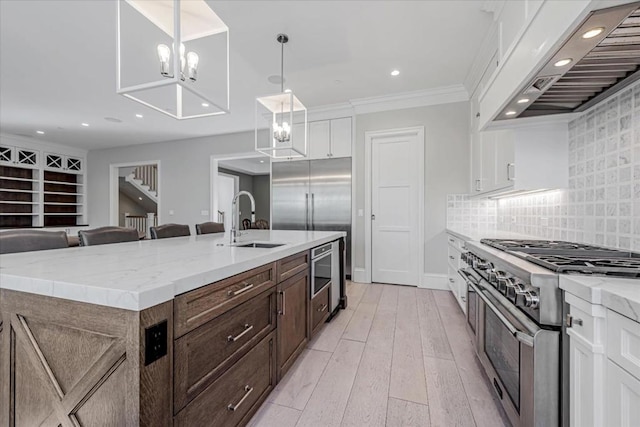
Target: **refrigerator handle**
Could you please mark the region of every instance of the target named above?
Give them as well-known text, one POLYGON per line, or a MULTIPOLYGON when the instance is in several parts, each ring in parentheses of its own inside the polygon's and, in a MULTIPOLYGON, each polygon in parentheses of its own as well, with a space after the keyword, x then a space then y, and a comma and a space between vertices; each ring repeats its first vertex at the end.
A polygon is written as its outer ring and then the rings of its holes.
POLYGON ((315 208, 314 197, 314 193, 311 193, 311 229, 314 230, 315 230, 314 214, 315 208))
POLYGON ((305 230, 309 230, 309 193, 305 193, 305 230))

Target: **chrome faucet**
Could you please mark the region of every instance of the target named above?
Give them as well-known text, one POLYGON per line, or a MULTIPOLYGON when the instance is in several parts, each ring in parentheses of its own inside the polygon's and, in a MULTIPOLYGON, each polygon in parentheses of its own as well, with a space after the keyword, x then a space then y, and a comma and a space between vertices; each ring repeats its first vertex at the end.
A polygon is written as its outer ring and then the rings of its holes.
POLYGON ((248 196, 251 202, 251 222, 254 223, 255 221, 255 200, 251 193, 243 190, 244 191, 240 191, 234 196, 232 204, 232 225, 230 233, 231 243, 236 243, 236 238, 239 234, 237 229, 239 220, 238 200, 240 196, 244 195, 248 196))

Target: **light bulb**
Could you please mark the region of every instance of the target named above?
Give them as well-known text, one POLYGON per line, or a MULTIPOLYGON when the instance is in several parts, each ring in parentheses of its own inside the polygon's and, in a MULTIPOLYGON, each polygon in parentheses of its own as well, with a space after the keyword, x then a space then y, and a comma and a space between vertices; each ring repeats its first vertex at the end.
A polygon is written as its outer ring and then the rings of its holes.
POLYGON ((157 46, 157 50, 158 56, 161 62, 168 62, 170 58, 170 50, 168 46, 164 44, 160 44, 157 46))
POLYGON ((190 80, 192 81, 196 81, 197 77, 197 69, 199 61, 199 57, 197 53, 193 52, 188 52, 186 56, 187 60, 188 70, 188 75, 190 80))
POLYGON ((282 127, 285 132, 288 133, 290 132, 290 127, 288 123, 287 122, 283 122, 282 127))
POLYGON ((159 44, 157 47, 157 52, 161 67, 161 75, 168 77, 170 77, 169 68, 169 63, 171 52, 170 48, 164 44, 159 44))

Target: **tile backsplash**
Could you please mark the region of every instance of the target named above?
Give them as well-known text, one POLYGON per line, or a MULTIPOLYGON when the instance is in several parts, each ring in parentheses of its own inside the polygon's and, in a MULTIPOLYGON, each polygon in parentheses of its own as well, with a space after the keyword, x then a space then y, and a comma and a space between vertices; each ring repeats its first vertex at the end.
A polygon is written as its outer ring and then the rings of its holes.
POLYGON ((464 228, 470 226, 480 231, 491 230, 496 230, 496 214, 497 204, 495 200, 472 198, 467 195, 456 194, 447 196, 447 228, 464 228))
MULTIPOLYGON (((595 106, 569 123, 569 187, 565 189, 498 200, 495 210, 486 207, 477 209, 479 216, 486 211, 487 217, 478 219, 478 224, 490 224, 494 217, 497 230, 518 232, 540 238, 560 239, 640 251, 640 82, 595 106)), ((448 197, 448 206, 453 216, 448 219, 448 223, 468 226, 476 220, 471 212, 475 204, 481 205, 482 200, 467 200, 456 195, 448 197), (468 201, 470 208, 464 205, 468 201)))

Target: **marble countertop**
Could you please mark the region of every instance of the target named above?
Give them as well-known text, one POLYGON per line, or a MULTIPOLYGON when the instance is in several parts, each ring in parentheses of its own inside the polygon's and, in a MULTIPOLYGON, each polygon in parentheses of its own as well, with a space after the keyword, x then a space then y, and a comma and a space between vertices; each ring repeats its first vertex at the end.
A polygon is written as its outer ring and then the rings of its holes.
POLYGON ((250 230, 241 236, 239 242, 263 242, 284 243, 283 246, 268 249, 256 248, 245 248, 230 246, 228 234, 220 235, 215 234, 84 247, 0 255, 0 288, 26 292, 125 309, 139 311, 172 299, 177 295, 337 239, 346 235, 342 232, 250 230))
POLYGON ((593 304, 600 304, 620 314, 640 323, 640 280, 636 279, 570 275, 560 275, 559 285, 561 289, 593 304))
POLYGON ((446 232, 451 234, 465 241, 479 241, 484 238, 499 239, 537 239, 535 237, 528 235, 513 232, 496 230, 484 230, 476 228, 467 227, 461 228, 455 227, 446 228, 446 232))

